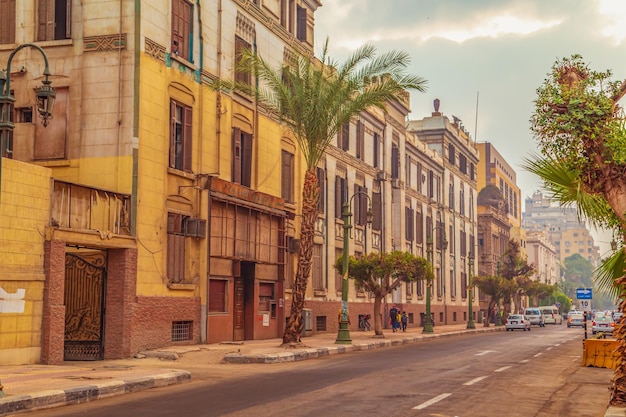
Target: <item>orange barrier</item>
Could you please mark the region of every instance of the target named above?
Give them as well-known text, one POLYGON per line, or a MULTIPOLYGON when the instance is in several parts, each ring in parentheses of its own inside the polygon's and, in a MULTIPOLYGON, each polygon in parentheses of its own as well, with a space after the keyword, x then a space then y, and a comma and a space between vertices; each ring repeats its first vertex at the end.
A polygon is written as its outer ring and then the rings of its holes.
POLYGON ((618 346, 617 340, 597 339, 590 338, 583 341, 583 345, 582 366, 588 366, 614 369, 615 367, 617 356, 615 352, 618 346))

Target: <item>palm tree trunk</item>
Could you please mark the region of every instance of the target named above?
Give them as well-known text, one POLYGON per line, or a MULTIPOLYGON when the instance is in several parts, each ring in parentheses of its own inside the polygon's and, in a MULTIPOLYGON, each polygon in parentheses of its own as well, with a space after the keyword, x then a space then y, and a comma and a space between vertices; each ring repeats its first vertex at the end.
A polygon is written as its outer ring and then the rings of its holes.
MULTIPOLYGON (((626 326, 621 318, 615 327, 613 335, 617 340, 618 346, 616 350, 615 369, 614 375, 610 387, 610 398, 609 405, 622 406, 626 405, 626 361, 624 357, 626 354, 626 326)), ((626 276, 623 276, 614 282, 621 289, 619 310, 626 315, 626 276)))
POLYGON ((317 176, 315 171, 307 170, 305 174, 302 196, 302 217, 300 235, 300 241, 297 270, 292 291, 292 296, 291 311, 287 321, 283 338, 283 344, 299 343, 303 325, 302 320, 302 311, 304 306, 308 280, 311 271, 313 246, 315 230, 314 228, 318 213, 319 186, 317 176))

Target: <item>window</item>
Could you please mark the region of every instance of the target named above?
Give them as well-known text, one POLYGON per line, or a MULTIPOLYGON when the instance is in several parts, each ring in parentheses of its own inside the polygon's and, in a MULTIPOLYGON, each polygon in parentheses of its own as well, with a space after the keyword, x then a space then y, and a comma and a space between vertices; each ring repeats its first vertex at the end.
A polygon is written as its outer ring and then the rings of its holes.
POLYGON ((454 145, 450 144, 448 145, 449 157, 448 159, 450 164, 454 165, 456 161, 455 156, 455 149, 454 145))
POLYGON ((399 178, 400 162, 400 158, 399 149, 396 143, 392 144, 391 165, 391 179, 395 179, 399 178))
POLYGON ((326 178, 326 171, 322 168, 317 167, 317 176, 319 188, 318 207, 318 213, 324 214, 325 210, 326 194, 326 188, 325 184, 326 178))
POLYGON ((323 278, 324 274, 323 273, 322 250, 322 244, 313 244, 312 268, 311 273, 313 289, 318 290, 324 290, 325 288, 323 278))
POLYGON ((66 153, 67 147, 67 122, 69 119, 68 109, 69 109, 69 88, 56 88, 56 94, 55 105, 53 111, 54 123, 50 123, 47 127, 43 127, 40 123, 35 123, 35 136, 33 154, 35 160, 65 159, 67 157, 66 153))
POLYGON ((349 128, 350 124, 348 123, 344 123, 341 128, 337 134, 337 147, 345 151, 349 151, 349 128))
POLYGON ((376 231, 380 231, 382 222, 382 207, 381 192, 372 192, 372 206, 373 216, 372 229, 376 231))
POLYGON ((252 158, 252 135, 244 132, 237 128, 233 128, 233 148, 232 155, 233 159, 232 174, 232 182, 249 187, 251 186, 252 158))
POLYGON ((472 163, 470 163, 470 173, 469 171, 470 180, 474 180, 475 178, 475 173, 474 164, 472 163))
POLYGON ((220 313, 227 312, 227 287, 228 281, 224 279, 209 279, 209 312, 216 313, 220 313))
POLYGON ((420 210, 419 207, 415 214, 415 224, 416 234, 415 239, 417 244, 423 244, 424 240, 423 235, 423 214, 420 210))
POLYGON ((364 153, 364 149, 365 150, 364 146, 365 140, 364 133, 365 135, 365 128, 363 122, 357 120, 356 131, 356 157, 361 160, 365 160, 364 153))
POLYGON ((259 283, 259 301, 258 310, 263 312, 267 312, 271 311, 271 303, 274 298, 274 283, 265 283, 261 282, 263 283, 259 283))
POLYGON ((459 212, 461 215, 465 215, 465 192, 463 186, 462 187, 460 191, 460 201, 459 212))
POLYGON ((414 210, 410 207, 405 207, 405 239, 411 241, 415 240, 414 239, 414 210))
POLYGON ((304 8, 298 5, 297 8, 297 31, 296 36, 298 40, 305 42, 307 41, 307 9, 304 8))
POLYGON ((352 213, 354 217, 354 224, 364 226, 367 222, 368 198, 367 192, 367 188, 359 185, 354 185, 354 194, 355 192, 353 212, 352 213))
POLYGON ((167 234, 167 276, 170 283, 181 283, 185 281, 184 267, 185 265, 185 238, 183 232, 183 223, 186 216, 176 213, 168 213, 167 234))
POLYGON ((335 216, 337 219, 341 219, 343 214, 343 206, 347 201, 347 179, 340 176, 336 176, 335 185, 335 216))
POLYGON ((379 168, 379 162, 380 142, 380 137, 378 133, 374 133, 373 136, 373 167, 377 168, 378 166, 379 168))
POLYGON ((247 84, 251 84, 252 76, 250 72, 238 70, 237 65, 241 59, 244 50, 250 50, 251 45, 240 37, 236 36, 235 39, 235 81, 240 83, 247 84))
POLYGON ((192 21, 193 5, 186 0, 172 0, 172 29, 171 42, 172 40, 171 51, 172 55, 178 56, 192 63, 192 50, 191 46, 192 40, 192 21))
POLYGON ((459 168, 462 174, 467 174, 467 159, 465 155, 463 154, 459 154, 459 168))
POLYGON ((284 200, 288 202, 293 202, 293 159, 294 155, 287 151, 283 150, 282 153, 281 183, 281 195, 284 200))
POLYGON ((433 198, 434 198, 435 194, 434 189, 435 183, 434 178, 435 180, 434 172, 431 170, 429 170, 428 181, 428 197, 433 198))
POLYGON ((170 120, 171 118, 170 134, 169 167, 187 172, 191 172, 191 149, 192 127, 192 109, 171 99, 170 106, 170 120))
POLYGON ((11 44, 15 43, 15 25, 16 17, 15 4, 16 0, 0 0, 0 43, 5 44, 11 44))
POLYGON ((455 189, 454 184, 452 181, 449 185, 449 202, 448 207, 454 211, 455 207, 455 189))
POLYGON ((38 22, 37 41, 68 39, 71 39, 71 0, 38 0, 38 22))

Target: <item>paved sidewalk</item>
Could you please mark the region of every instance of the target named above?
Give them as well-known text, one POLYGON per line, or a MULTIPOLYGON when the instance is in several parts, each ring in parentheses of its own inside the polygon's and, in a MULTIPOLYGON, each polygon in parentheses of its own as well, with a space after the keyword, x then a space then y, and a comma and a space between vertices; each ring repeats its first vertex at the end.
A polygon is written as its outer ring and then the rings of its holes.
POLYGON ((305 360, 330 355, 362 350, 385 348, 404 344, 426 342, 439 338, 462 334, 473 337, 485 332, 504 331, 504 327, 494 327, 484 328, 481 324, 472 330, 467 330, 465 324, 436 326, 433 334, 423 334, 421 328, 409 328, 406 333, 385 329, 383 338, 374 337, 373 332, 351 331, 352 345, 335 345, 336 333, 328 333, 302 338, 305 346, 291 349, 280 347, 282 340, 278 339, 232 342, 204 345, 175 346, 142 352, 134 358, 119 360, 109 360, 93 362, 66 362, 60 366, 35 365, 3 366, 0 370, 0 382, 4 387, 4 397, 0 399, 0 416, 8 416, 20 411, 40 409, 90 401, 152 388, 187 382, 191 380, 193 374, 187 369, 196 369, 200 366, 207 365, 235 366, 246 363, 267 364, 305 360))

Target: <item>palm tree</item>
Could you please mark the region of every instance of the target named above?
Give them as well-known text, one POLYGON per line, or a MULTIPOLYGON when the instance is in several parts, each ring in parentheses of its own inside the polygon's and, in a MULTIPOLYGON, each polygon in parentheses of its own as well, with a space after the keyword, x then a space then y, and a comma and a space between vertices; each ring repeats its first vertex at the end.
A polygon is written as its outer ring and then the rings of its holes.
POLYGON ((410 61, 408 54, 394 50, 377 57, 374 46, 365 45, 353 52, 344 63, 339 64, 331 60, 328 54, 328 40, 326 40, 321 57, 318 61, 300 54, 291 62, 276 69, 260 56, 250 51, 245 51, 241 54, 237 69, 252 74, 259 80, 259 87, 243 84, 232 83, 230 87, 250 92, 255 96, 258 102, 280 118, 281 122, 291 131, 303 155, 306 167, 302 193, 300 241, 297 270, 293 286, 291 308, 283 337, 283 344, 299 343, 303 324, 301 317, 311 268, 315 221, 318 213, 319 186, 316 173, 316 169, 327 148, 343 124, 348 122, 355 116, 372 107, 378 107, 384 111, 389 102, 399 100, 408 89, 414 89, 421 92, 425 91, 426 80, 418 76, 406 74, 405 71, 410 61))
MULTIPOLYGON (((599 72, 590 70, 579 54, 556 62, 543 85, 538 88, 531 128, 538 142, 542 155, 526 160, 525 168, 542 178, 547 189, 564 206, 576 204, 580 217, 589 221, 591 225, 612 229, 623 243, 626 237, 626 130, 623 110, 618 103, 626 93, 626 81, 619 82, 611 80, 611 71, 599 72)), ((618 341, 618 358, 611 386, 610 405, 626 406, 626 326, 618 325, 614 334, 618 341)), ((600 278, 606 286, 613 287, 620 301, 619 308, 623 313, 626 309, 626 277, 624 267, 623 247, 620 253, 614 254, 601 267, 600 278)))

